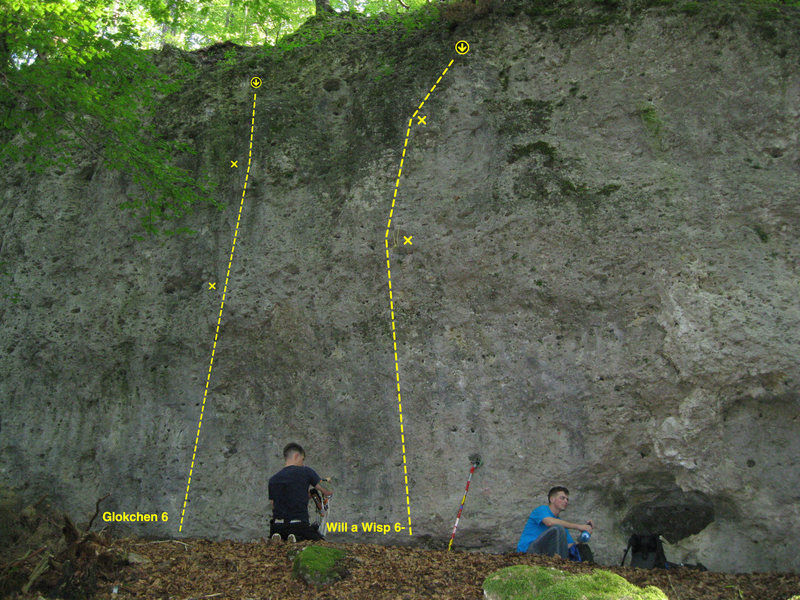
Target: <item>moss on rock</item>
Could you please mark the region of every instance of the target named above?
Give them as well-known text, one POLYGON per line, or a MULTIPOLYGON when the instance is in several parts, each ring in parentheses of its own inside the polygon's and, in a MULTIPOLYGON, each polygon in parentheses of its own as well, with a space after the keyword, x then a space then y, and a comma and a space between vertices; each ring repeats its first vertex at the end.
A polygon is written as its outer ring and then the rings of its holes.
POLYGON ((516 565, 496 571, 487 577, 483 585, 486 598, 493 600, 594 600, 667 600, 666 595, 659 589, 653 586, 642 589, 613 573, 597 569, 590 574, 572 575, 554 568, 524 565, 516 565))
POLYGON ((344 551, 334 548, 315 545, 304 547, 293 559, 293 572, 295 576, 318 589, 344 578, 348 574, 343 561, 347 555, 344 551))

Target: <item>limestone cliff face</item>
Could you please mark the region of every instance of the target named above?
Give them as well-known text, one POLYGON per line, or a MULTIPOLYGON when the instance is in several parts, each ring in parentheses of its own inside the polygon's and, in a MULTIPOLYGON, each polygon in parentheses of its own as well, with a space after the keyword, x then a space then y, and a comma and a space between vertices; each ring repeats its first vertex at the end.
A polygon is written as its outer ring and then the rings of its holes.
POLYGON ((0 258, 5 264, 0 331, 0 481, 32 497, 45 492, 77 517, 91 511, 96 498, 110 490, 109 510, 169 513, 169 521, 116 528, 143 535, 176 536, 179 525, 247 161, 254 74, 264 79, 256 103, 253 157, 181 535, 251 539, 266 535, 266 479, 282 465, 280 450, 290 440, 307 447, 307 464, 334 480, 334 521, 408 524, 384 239, 409 119, 451 59, 455 60, 411 126, 389 239, 412 533, 332 535, 332 539, 442 545, 448 539, 474 451, 482 454, 456 540, 457 547, 512 550, 529 513, 553 484, 569 486, 572 505, 564 518, 598 523, 592 545, 600 562, 618 561, 631 529, 651 528, 670 536, 669 557, 727 570, 793 569, 798 565, 787 548, 800 537, 800 371, 800 149, 800 76, 796 21, 762 23, 757 15, 690 15, 655 8, 606 25, 569 27, 510 4, 480 20, 416 33, 333 37, 278 57, 243 49, 233 67, 212 51, 182 56, 173 51, 158 56, 166 70, 185 58, 200 70, 162 110, 162 130, 193 143, 200 154, 179 160, 214 173, 227 209, 200 211, 186 221, 198 233, 191 237, 134 241, 135 224, 116 207, 132 192, 127 179, 79 157, 76 169, 30 179, 20 167, 3 173, 0 258), (460 38, 472 45, 464 57, 453 52, 460 38))

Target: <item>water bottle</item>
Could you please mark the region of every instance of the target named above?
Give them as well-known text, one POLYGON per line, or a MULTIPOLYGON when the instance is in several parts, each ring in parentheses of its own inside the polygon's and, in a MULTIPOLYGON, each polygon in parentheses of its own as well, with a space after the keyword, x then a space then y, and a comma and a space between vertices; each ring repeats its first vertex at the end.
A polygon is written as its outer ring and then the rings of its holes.
POLYGON ((587 543, 592 535, 590 533, 586 531, 582 531, 582 532, 579 537, 581 543, 587 543))

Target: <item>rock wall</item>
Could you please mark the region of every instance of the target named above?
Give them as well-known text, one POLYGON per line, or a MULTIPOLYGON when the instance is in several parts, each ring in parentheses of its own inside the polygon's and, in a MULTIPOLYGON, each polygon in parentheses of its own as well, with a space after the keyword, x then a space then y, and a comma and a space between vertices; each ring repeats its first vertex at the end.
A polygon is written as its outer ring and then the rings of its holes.
POLYGON ((252 539, 267 534, 266 481, 282 465, 281 448, 290 440, 306 446, 308 464, 334 481, 333 521, 408 524, 384 240, 409 118, 452 58, 453 64, 422 108, 427 122, 411 126, 389 239, 412 534, 331 534, 331 539, 445 545, 463 492, 471 452, 482 453, 456 539, 456 547, 512 551, 529 512, 554 484, 570 487, 572 504, 565 519, 595 519, 594 554, 601 563, 618 561, 633 526, 658 529, 670 538, 668 557, 723 570, 797 569, 791 546, 800 534, 800 371, 800 242, 800 82, 796 26, 760 22, 748 13, 690 15, 655 8, 608 24, 574 26, 510 2, 484 18, 417 31, 336 36, 280 56, 243 48, 235 65, 223 64, 221 51, 158 54, 164 70, 188 60, 200 69, 161 110, 161 130, 195 145, 199 155, 179 158, 190 168, 211 170, 228 208, 200 210, 187 220, 195 236, 135 241, 136 225, 118 207, 134 189, 126 177, 78 156, 76 168, 31 178, 19 164, 3 173, 0 258, 5 264, 0 324, 0 482, 33 497, 45 492, 76 517, 92 512, 96 498, 110 491, 107 510, 168 514, 169 521, 115 526, 120 534, 252 539), (263 78, 255 109, 253 156, 183 525, 178 531, 247 161, 254 75, 263 78), (453 52, 460 38, 472 45, 464 57, 453 52))

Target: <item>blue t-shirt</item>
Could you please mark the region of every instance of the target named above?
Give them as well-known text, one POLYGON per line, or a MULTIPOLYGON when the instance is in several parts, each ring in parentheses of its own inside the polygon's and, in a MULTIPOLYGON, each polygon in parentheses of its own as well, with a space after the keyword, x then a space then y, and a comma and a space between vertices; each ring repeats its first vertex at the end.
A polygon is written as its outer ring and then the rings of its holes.
MULTIPOLYGON (((549 528, 541 522, 545 518, 558 518, 552 512, 548 505, 540 505, 532 511, 527 521, 517 546, 517 551, 523 553, 527 551, 529 545, 549 528)), ((569 545, 575 542, 567 530, 567 541, 569 545)))
POLYGON ((308 492, 309 486, 315 486, 322 480, 311 467, 291 465, 285 467, 269 479, 268 486, 268 498, 274 502, 273 513, 273 519, 287 519, 291 520, 298 519, 308 523, 309 519, 308 508, 309 497, 308 492))

